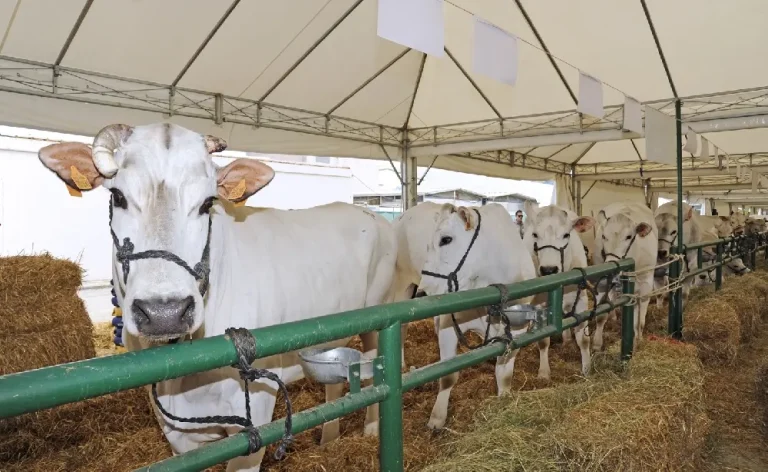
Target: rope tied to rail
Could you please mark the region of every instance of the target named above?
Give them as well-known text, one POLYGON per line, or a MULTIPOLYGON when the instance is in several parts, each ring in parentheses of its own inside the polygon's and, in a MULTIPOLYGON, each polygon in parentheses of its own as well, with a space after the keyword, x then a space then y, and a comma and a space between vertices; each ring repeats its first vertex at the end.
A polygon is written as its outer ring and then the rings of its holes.
POLYGON ((226 335, 230 338, 236 350, 238 358, 237 364, 232 366, 238 368, 240 376, 244 383, 245 407, 246 413, 245 417, 235 415, 229 416, 213 416, 184 418, 173 415, 164 408, 159 400, 157 392, 157 383, 152 383, 152 396, 155 404, 164 416, 174 421, 197 424, 232 424, 244 427, 248 437, 249 446, 246 455, 254 454, 263 447, 263 442, 257 427, 252 423, 250 400, 249 383, 264 378, 276 383, 285 400, 286 410, 285 426, 283 435, 278 447, 274 454, 276 460, 283 459, 289 446, 293 440, 292 429, 292 406, 285 383, 275 374, 266 369, 253 368, 251 364, 257 359, 256 342, 252 334, 245 328, 230 328, 225 329, 226 335))

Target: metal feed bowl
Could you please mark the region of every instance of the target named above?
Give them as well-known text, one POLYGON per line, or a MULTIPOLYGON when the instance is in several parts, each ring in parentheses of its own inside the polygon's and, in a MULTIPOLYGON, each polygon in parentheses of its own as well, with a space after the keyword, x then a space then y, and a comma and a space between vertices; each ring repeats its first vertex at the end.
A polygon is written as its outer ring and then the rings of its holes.
POLYGON ((360 351, 346 347, 338 347, 336 348, 310 348, 303 350, 298 353, 302 366, 306 375, 314 380, 324 384, 336 384, 346 382, 349 376, 349 365, 359 363, 361 380, 373 377, 373 367, 372 360, 366 360, 360 351))
POLYGON ((521 326, 531 321, 538 323, 542 322, 546 317, 546 310, 530 304, 518 304, 505 308, 503 311, 511 326, 521 326))

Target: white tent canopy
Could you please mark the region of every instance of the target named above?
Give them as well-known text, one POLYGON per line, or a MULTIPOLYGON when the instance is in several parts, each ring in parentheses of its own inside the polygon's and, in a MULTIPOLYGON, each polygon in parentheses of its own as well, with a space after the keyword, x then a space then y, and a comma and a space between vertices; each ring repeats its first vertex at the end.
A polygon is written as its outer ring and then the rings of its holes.
MULTIPOLYGON (((0 4, 0 123, 88 135, 113 122, 137 124, 166 120, 227 139, 231 149, 255 152, 400 159, 404 141, 418 165, 507 178, 551 179, 554 174, 596 174, 637 187, 641 163, 646 171, 664 167, 645 162, 643 137, 621 130, 624 93, 673 114, 673 96, 683 97, 683 119, 720 147, 745 163, 768 151, 764 101, 768 94, 768 63, 761 61, 768 35, 761 21, 768 16, 768 1, 738 0, 727 2, 674 1, 554 0, 543 2, 503 0, 445 0, 444 5, 446 55, 439 59, 377 37, 377 0, 243 0, 213 2, 201 0, 57 0, 8 0, 0 4), (519 36, 519 77, 514 88, 472 72, 473 13, 519 36), (579 69, 603 81, 606 116, 600 121, 575 112, 579 69), (672 79, 668 79, 649 24, 653 24, 672 79), (631 173, 632 177, 612 178, 607 172, 631 173)), ((691 162, 688 168, 717 164, 691 162)))

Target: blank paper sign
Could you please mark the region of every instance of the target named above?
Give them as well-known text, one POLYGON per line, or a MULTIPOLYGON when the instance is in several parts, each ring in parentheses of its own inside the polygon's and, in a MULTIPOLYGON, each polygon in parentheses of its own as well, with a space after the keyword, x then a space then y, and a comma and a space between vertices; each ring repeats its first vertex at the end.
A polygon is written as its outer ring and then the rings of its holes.
POLYGON ((377 35, 383 38, 428 54, 439 57, 444 56, 444 31, 443 0, 378 0, 377 35))
POLYGON ((604 118, 602 82, 580 71, 579 91, 578 112, 598 118, 604 118))
POLYGON ((646 155, 648 160, 673 166, 676 165, 677 151, 676 126, 676 119, 649 106, 645 106, 645 133, 646 155))
POLYGON ((709 143, 707 139, 702 136, 701 139, 701 152, 699 156, 700 158, 707 159, 710 157, 709 148, 709 143))
POLYGON ((516 85, 517 75, 518 53, 517 37, 485 21, 481 18, 475 16, 474 25, 473 71, 512 86, 516 85))
POLYGON ((640 102, 630 97, 625 96, 623 114, 623 129, 631 131, 642 135, 643 133, 642 111, 640 102))
POLYGON ((694 156, 698 151, 698 136, 690 127, 686 133, 686 143, 682 150, 689 152, 694 156))

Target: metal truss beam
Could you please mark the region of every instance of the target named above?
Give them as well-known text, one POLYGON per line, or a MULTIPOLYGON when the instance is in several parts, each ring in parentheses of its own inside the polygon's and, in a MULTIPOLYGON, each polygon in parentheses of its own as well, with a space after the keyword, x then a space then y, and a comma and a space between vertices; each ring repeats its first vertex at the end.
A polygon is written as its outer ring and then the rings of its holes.
MULTIPOLYGON (((612 179, 627 179, 639 177, 639 172, 635 171, 633 172, 608 172, 593 174, 581 174, 574 177, 575 181, 590 181, 612 179)), ((718 176, 729 177, 728 173, 715 167, 710 168, 683 169, 683 178, 713 176, 718 176)), ((667 170, 645 170, 643 173, 643 178, 656 179, 674 179, 677 177, 676 170, 671 169, 667 170)), ((762 172, 768 172, 768 165, 759 165, 750 167, 751 171, 762 172)))
POLYGON ((448 154, 449 157, 457 157, 499 164, 504 164, 513 167, 518 167, 530 170, 541 171, 570 176, 571 165, 557 161, 550 161, 545 158, 542 158, 512 151, 490 151, 488 152, 465 153, 459 154, 448 154))
POLYGON ((144 81, 32 61, 0 56, 0 91, 25 95, 142 111, 170 116, 179 116, 208 120, 218 123, 234 123, 250 126, 302 133, 400 148, 402 144, 402 129, 370 122, 331 115, 319 112, 275 105, 270 103, 144 81))

